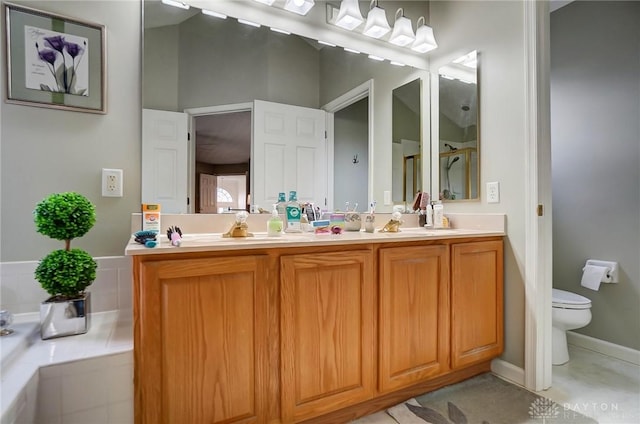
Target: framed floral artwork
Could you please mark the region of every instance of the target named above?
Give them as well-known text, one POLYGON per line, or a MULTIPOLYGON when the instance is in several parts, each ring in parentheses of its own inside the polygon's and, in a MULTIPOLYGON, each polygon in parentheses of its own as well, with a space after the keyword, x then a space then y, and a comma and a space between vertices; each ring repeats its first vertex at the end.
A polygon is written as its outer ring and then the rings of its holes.
POLYGON ((93 113, 106 113, 106 101, 105 26, 5 2, 7 85, 7 102, 9 103, 93 113))

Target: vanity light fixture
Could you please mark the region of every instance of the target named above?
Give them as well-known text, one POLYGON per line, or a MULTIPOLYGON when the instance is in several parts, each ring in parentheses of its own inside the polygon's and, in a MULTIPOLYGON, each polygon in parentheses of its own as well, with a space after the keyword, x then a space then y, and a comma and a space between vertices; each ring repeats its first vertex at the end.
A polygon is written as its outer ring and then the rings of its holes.
POLYGON ((272 6, 275 1, 276 0, 254 0, 254 1, 270 6, 272 6))
POLYGON ((262 26, 258 23, 251 21, 250 21, 243 19, 237 18, 238 22, 247 25, 252 26, 258 28, 262 26))
POLYGON ((358 0, 342 0, 338 14, 337 19, 336 17, 335 25, 348 30, 352 30, 359 26, 364 20, 361 14, 358 2, 358 0))
POLYGON ((405 64, 400 62, 394 61, 390 61, 390 64, 395 66, 402 67, 406 66, 405 64))
POLYGON ((284 7, 284 9, 297 14, 302 15, 306 15, 309 11, 315 4, 314 0, 286 0, 284 7))
POLYGON ((202 14, 215 17, 222 19, 227 19, 227 15, 217 12, 205 9, 203 9, 201 10, 202 14))
POLYGON ((413 50, 420 53, 425 53, 434 49, 438 47, 433 33, 433 29, 429 26, 425 25, 425 20, 422 16, 418 19, 415 40, 410 48, 413 50), (422 24, 419 23, 422 21, 422 24))
POLYGON ((395 17, 395 21, 392 33, 390 37, 389 42, 402 47, 414 42, 415 38, 416 38, 413 31, 412 24, 410 20, 404 16, 403 8, 398 8, 395 17))
POLYGON ((385 11, 381 8, 377 6, 377 0, 371 0, 370 6, 363 34, 373 38, 378 39, 387 34, 391 29, 387 21, 385 11))
POLYGON ((187 10, 188 9, 191 7, 187 4, 183 2, 175 0, 162 0, 162 3, 166 5, 172 6, 187 10))

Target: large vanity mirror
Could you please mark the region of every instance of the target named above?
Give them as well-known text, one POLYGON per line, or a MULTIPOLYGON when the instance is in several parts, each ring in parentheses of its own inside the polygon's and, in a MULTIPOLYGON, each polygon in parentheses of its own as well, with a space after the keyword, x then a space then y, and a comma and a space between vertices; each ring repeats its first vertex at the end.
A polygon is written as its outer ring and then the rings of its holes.
POLYGON ((473 51, 438 69, 439 101, 439 118, 438 131, 440 196, 444 201, 479 200, 479 153, 480 149, 479 122, 478 55, 477 51, 473 51))
MULTIPOLYGON (((377 201, 379 211, 391 210, 391 204, 383 205, 383 193, 391 190, 393 174, 394 200, 403 198, 403 192, 396 193, 395 176, 392 172, 392 91, 407 81, 414 81, 402 91, 418 90, 411 94, 403 94, 403 99, 420 97, 420 80, 428 80, 429 72, 409 66, 394 66, 388 61, 379 61, 304 37, 272 31, 268 26, 255 27, 241 24, 234 18, 220 19, 205 15, 193 7, 185 11, 155 1, 144 0, 144 43, 143 108, 147 111, 187 112, 192 134, 187 196, 192 200, 188 208, 166 212, 220 213, 257 206, 269 211, 279 192, 298 191, 298 200, 314 202, 323 209, 341 209, 347 201, 352 205, 358 203, 362 212, 373 199, 377 201), (265 133, 290 126, 300 133, 319 135, 317 129, 322 127, 322 147, 314 150, 298 145, 292 155, 267 143, 256 147, 256 127, 265 133), (305 115, 293 121, 270 119, 292 111, 305 115), (262 101, 267 107, 262 116, 257 118, 256 101, 262 101)), ((420 188, 430 162, 419 154, 407 162, 413 186, 406 188, 410 192, 420 188)), ((425 137, 404 137, 422 143, 425 137)), ((143 161, 151 162, 145 155, 143 147, 143 161)), ((143 164, 143 188, 146 180, 143 164)))

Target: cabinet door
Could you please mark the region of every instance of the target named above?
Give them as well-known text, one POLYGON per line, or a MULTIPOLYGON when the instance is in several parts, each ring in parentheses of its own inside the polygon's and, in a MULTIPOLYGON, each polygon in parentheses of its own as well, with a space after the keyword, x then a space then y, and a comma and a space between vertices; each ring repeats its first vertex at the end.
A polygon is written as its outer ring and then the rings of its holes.
POLYGON ((503 349, 503 244, 500 240, 453 244, 451 257, 452 263, 451 297, 452 309, 452 367, 457 368, 492 359, 502 353, 503 349))
POLYGON ((374 283, 372 253, 367 250, 333 253, 307 254, 281 257, 281 371, 282 421, 288 423, 297 422, 367 400, 373 396, 375 380, 375 352, 374 340, 375 324, 374 283))
POLYGON ((379 340, 379 391, 387 392, 411 385, 448 370, 449 330, 449 307, 448 246, 443 245, 380 249, 379 281, 380 287, 379 340))
POLYGON ((267 408, 267 326, 266 262, 260 255, 247 257, 171 260, 142 263, 136 283, 136 305, 139 321, 136 325, 135 344, 135 377, 136 381, 135 408, 136 423, 209 423, 264 422, 267 408))

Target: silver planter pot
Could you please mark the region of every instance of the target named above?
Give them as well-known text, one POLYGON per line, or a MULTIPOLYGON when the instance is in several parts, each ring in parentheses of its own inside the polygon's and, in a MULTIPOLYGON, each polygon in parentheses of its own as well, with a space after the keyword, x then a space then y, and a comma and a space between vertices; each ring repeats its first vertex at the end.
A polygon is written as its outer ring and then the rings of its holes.
POLYGON ((74 299, 58 300, 54 297, 48 299, 40 304, 41 337, 43 340, 60 337, 82 334, 86 333, 90 326, 90 293, 86 292, 83 296, 74 299))

